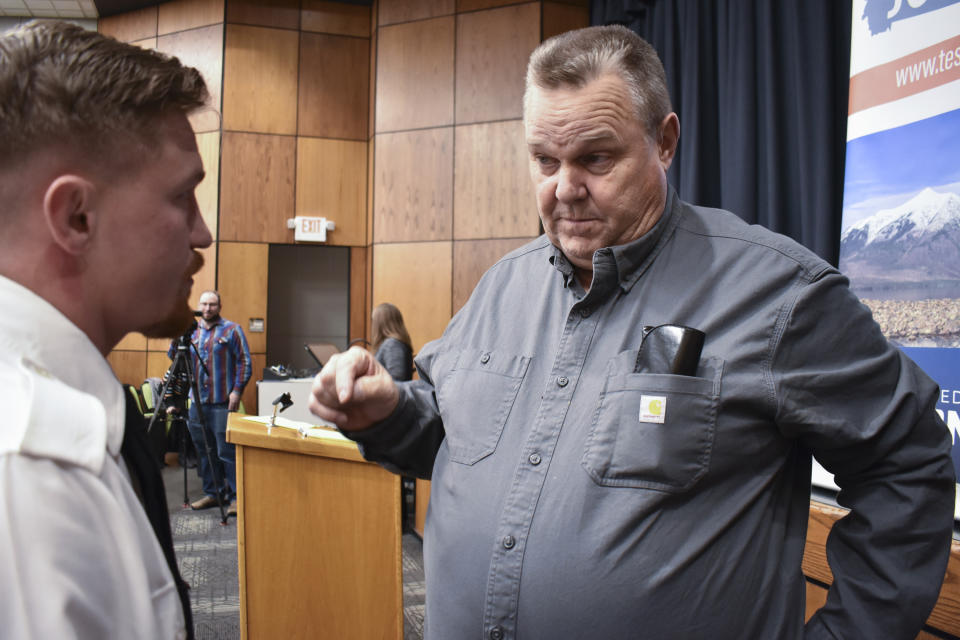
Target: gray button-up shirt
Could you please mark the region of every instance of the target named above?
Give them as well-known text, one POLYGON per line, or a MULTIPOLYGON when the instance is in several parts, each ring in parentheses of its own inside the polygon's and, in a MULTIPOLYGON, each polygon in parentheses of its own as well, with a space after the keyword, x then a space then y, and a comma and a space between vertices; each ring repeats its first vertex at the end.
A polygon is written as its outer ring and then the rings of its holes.
POLYGON ((827 547, 836 582, 827 604, 806 628, 807 637, 853 637, 912 637, 932 607, 944 574, 951 535, 954 484, 947 429, 934 413, 937 386, 886 340, 838 271, 791 240, 745 223, 731 213, 686 205, 671 190, 664 215, 654 229, 631 244, 596 251, 592 287, 585 294, 563 254, 542 237, 506 256, 490 269, 440 339, 427 345, 416 359, 421 379, 401 386, 401 402, 390 419, 356 435, 368 459, 433 480, 424 540, 427 638, 440 639, 798 638, 804 636, 804 580, 801 567, 807 521, 812 451, 843 488, 838 500, 854 512, 837 525, 827 547), (644 327, 668 323, 693 327, 707 334, 696 376, 633 372, 644 327))

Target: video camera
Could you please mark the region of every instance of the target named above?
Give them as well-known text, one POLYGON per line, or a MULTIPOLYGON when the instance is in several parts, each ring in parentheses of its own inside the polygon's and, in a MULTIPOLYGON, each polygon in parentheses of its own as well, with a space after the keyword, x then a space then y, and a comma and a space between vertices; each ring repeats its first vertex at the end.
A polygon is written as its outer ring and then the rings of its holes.
POLYGON ((190 362, 189 353, 192 335, 198 325, 195 319, 191 325, 177 340, 177 350, 183 352, 183 356, 164 374, 163 381, 165 390, 159 407, 167 412, 181 414, 186 412, 186 405, 190 390, 190 377, 187 368, 190 362))

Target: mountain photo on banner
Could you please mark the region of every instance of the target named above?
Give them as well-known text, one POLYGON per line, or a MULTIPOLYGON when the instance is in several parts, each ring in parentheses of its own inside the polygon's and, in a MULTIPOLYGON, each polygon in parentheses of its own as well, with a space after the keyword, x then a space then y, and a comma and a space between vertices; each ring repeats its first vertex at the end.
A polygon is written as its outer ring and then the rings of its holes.
POLYGON ((852 289, 871 310, 886 337, 922 368, 941 387, 935 408, 951 434, 953 445, 951 454, 958 480, 955 519, 960 522, 960 0, 852 0, 850 80, 839 268, 849 277, 852 289))
POLYGON ((960 111, 955 110, 910 124, 874 133, 848 142, 839 268, 850 278, 852 288, 872 311, 888 339, 903 347, 960 347, 960 165, 957 161, 957 151, 960 146, 960 111))

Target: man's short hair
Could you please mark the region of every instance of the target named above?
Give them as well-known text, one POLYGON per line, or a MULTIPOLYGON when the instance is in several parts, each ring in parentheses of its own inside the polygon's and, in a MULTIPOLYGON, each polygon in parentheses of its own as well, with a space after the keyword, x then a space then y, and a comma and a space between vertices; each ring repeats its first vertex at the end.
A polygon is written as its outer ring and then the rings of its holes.
POLYGON ((200 293, 198 300, 204 296, 204 295, 211 294, 216 296, 218 305, 222 306, 222 301, 221 296, 219 292, 215 290, 206 290, 200 293))
POLYGON ((209 95, 203 78, 197 70, 183 65, 176 58, 120 42, 72 24, 55 21, 35 21, 0 35, 0 171, 16 166, 34 150, 60 145, 106 161, 117 156, 115 150, 134 141, 152 143, 157 118, 171 112, 189 113, 206 104, 209 95))
POLYGON ((527 70, 524 103, 526 112, 532 89, 555 89, 565 87, 581 88, 590 82, 608 73, 616 74, 625 81, 632 97, 638 118, 645 126, 649 135, 656 139, 660 124, 672 110, 663 66, 654 48, 634 32, 622 25, 590 27, 562 33, 543 42, 531 55, 527 70))

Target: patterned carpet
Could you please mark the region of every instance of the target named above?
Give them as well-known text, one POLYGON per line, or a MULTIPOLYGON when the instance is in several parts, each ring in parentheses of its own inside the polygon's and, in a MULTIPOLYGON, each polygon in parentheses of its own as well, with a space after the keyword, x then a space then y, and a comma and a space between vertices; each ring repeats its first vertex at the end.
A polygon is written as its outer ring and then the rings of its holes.
POLYGON ((194 511, 181 509, 170 514, 175 548, 182 577, 191 585, 191 597, 196 639, 201 640, 229 640, 240 638, 239 617, 239 593, 237 565, 237 542, 235 520, 231 518, 226 526, 221 524, 219 510, 194 511))
MULTIPOLYGON (((191 586, 192 609, 197 640, 236 640, 240 638, 239 619, 239 598, 236 521, 231 517, 226 525, 222 525, 218 508, 196 511, 183 508, 184 484, 182 468, 168 466, 164 471, 174 544, 182 576, 191 586)), ((405 533, 402 538, 404 629, 404 640, 422 640, 424 607, 424 576, 422 562, 422 543, 416 534, 405 533)), ((195 500, 201 496, 200 481, 193 470, 189 470, 187 476, 188 500, 195 500)))
POLYGON ((422 543, 419 537, 412 533, 404 533, 402 537, 403 597, 404 619, 404 640, 422 640, 423 634, 425 591, 424 572, 422 562, 422 543))

